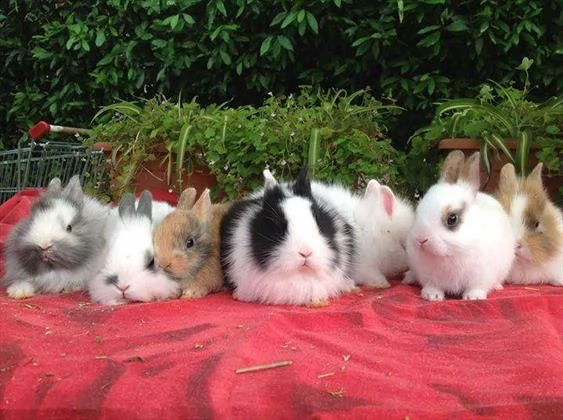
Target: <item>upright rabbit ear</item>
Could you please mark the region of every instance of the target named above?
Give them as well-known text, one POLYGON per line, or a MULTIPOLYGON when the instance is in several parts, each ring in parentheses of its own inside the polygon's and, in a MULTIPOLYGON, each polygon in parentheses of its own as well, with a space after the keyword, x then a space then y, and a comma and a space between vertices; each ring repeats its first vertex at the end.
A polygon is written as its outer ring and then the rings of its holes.
POLYGON ((144 190, 141 195, 137 206, 136 215, 146 217, 152 221, 152 195, 150 191, 144 190))
POLYGON ((526 179, 528 181, 534 184, 539 185, 543 188, 542 173, 543 167, 543 163, 539 162, 526 179))
POLYGON ((382 185, 376 180, 372 179, 368 181, 365 192, 364 197, 368 197, 371 196, 376 197, 379 193, 379 189, 382 185))
POLYGON ((366 188, 365 197, 374 197, 377 201, 377 206, 383 209, 388 216, 392 217, 396 201, 393 191, 389 187, 381 185, 378 181, 374 180, 370 180, 366 188))
POLYGON ((463 152, 459 150, 454 150, 449 153, 446 158, 441 168, 440 181, 448 183, 456 183, 461 173, 464 164, 465 158, 463 152))
POLYGON ((270 170, 266 168, 263 172, 264 182, 264 187, 267 189, 271 188, 276 185, 278 185, 277 181, 270 170))
POLYGON ((127 193, 122 196, 118 208, 118 213, 120 218, 124 218, 126 216, 131 217, 135 215, 135 196, 131 193, 127 193))
POLYGON ((502 168, 500 172, 498 189, 501 194, 505 194, 510 197, 514 196, 517 192, 519 188, 519 181, 516 175, 515 168, 512 163, 506 163, 502 168))
POLYGON ((195 202, 196 197, 197 193, 196 189, 192 187, 188 187, 190 188, 187 188, 182 192, 180 196, 177 204, 177 208, 183 210, 188 210, 192 208, 195 202))
POLYGON ((202 221, 208 221, 211 217, 211 211, 212 205, 210 197, 210 192, 208 188, 206 188, 198 199, 193 206, 192 210, 197 218, 202 221))
POLYGON ((84 196, 79 176, 77 175, 72 176, 63 190, 63 195, 77 205, 82 206, 84 200, 84 196))
POLYGON ((294 184, 293 189, 294 194, 303 197, 312 197, 311 182, 308 173, 308 165, 304 164, 302 167, 294 184))
POLYGON ((60 178, 56 177, 49 182, 47 189, 50 192, 57 193, 62 191, 62 183, 60 178))
POLYGON ((480 152, 474 152, 467 160, 463 166, 462 172, 460 178, 469 183, 475 191, 478 191, 480 187, 480 152))

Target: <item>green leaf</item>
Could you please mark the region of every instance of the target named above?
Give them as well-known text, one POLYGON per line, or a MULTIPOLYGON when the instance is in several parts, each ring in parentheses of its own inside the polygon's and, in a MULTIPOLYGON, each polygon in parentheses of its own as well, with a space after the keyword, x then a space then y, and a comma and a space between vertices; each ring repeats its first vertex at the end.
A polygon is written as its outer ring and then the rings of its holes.
POLYGON ((496 149, 500 149, 514 164, 515 161, 510 151, 506 145, 505 140, 495 134, 491 134, 483 133, 482 135, 484 140, 492 147, 496 149))
POLYGON ((184 20, 186 24, 191 25, 193 25, 195 22, 194 18, 189 14, 185 13, 182 14, 184 20))
POLYGON ((467 31, 470 29, 469 28, 464 20, 460 18, 460 19, 455 20, 444 28, 447 30, 453 32, 458 32, 467 31))
POLYGON ((237 75, 241 75, 243 70, 243 63, 241 62, 239 62, 236 67, 236 71, 237 75))
POLYGON ((308 24, 312 31, 316 34, 318 34, 319 26, 318 28, 318 23, 316 18, 312 13, 308 12, 307 12, 306 16, 308 24))
POLYGON ((304 9, 301 9, 297 14, 297 22, 303 22, 305 20, 306 12, 304 9))
POLYGON ((104 32, 101 30, 97 30, 96 34, 95 43, 96 47, 98 47, 102 46, 105 41, 106 37, 104 32))
POLYGON ((216 2, 216 6, 219 11, 223 16, 227 17, 227 12, 224 4, 223 1, 220 0, 216 2))
POLYGON ((266 54, 269 51, 273 37, 271 36, 269 36, 265 38, 261 45, 260 50, 260 56, 262 56, 266 54))
POLYGON ((171 29, 175 29, 175 28, 178 24, 179 19, 179 15, 174 15, 170 17, 170 21, 169 22, 171 29))
POLYGON ((441 28, 441 26, 439 25, 432 25, 423 28, 418 31, 416 33, 421 35, 430 32, 435 31, 441 28))
POLYGON ((290 25, 296 19, 297 15, 295 11, 292 11, 287 14, 281 25, 281 29, 282 29, 290 25))
POLYGON ((528 161, 531 142, 531 137, 527 131, 521 132, 519 137, 516 151, 516 155, 515 164, 518 171, 522 176, 526 175, 527 171, 528 161))
POLYGON ((225 65, 230 65, 232 61, 230 56, 224 49, 220 49, 219 52, 221 58, 225 65))
POLYGON ((316 168, 319 160, 321 136, 320 133, 320 129, 316 128, 313 128, 310 135, 308 153, 308 164, 311 176, 314 177, 316 168))
POLYGON ((485 170, 489 177, 490 177, 491 171, 491 166, 489 156, 489 146, 487 142, 484 141, 480 143, 480 151, 481 163, 485 166, 485 170))
POLYGON ((398 11, 399 23, 403 23, 402 22, 404 18, 404 1, 402 0, 397 0, 397 7, 398 11))
POLYGON ((416 44, 418 45, 416 46, 423 47, 429 47, 435 45, 440 39, 441 35, 439 31, 436 31, 424 38, 416 44))
POLYGON ((277 37, 277 39, 278 43, 285 49, 291 51, 293 51, 293 46, 291 42, 286 36, 281 35, 277 37))
POLYGON ((533 59, 529 59, 528 57, 524 57, 521 62, 519 66, 516 67, 516 69, 526 71, 528 71, 532 65, 534 61, 533 59))

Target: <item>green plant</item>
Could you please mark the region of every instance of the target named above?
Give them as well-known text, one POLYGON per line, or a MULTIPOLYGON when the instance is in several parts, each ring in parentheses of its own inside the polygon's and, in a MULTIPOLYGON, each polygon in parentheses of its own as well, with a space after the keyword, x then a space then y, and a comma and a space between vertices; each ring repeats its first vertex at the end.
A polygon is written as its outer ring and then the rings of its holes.
POLYGON ((325 91, 304 87, 295 95, 283 96, 269 95, 260 106, 231 107, 227 104, 203 106, 195 102, 172 102, 159 97, 144 101, 142 106, 133 103, 121 102, 103 107, 96 117, 114 112, 112 120, 94 127, 88 142, 111 142, 113 147, 113 159, 117 161, 116 188, 117 195, 131 186, 133 177, 143 161, 155 158, 154 148, 161 144, 167 152, 168 176, 175 172, 179 181, 177 191, 182 190, 181 175, 195 164, 205 164, 217 178, 217 189, 230 198, 235 198, 252 190, 262 183, 261 172, 268 166, 281 178, 294 176, 303 163, 307 161, 315 178, 332 181, 338 181, 361 189, 369 178, 376 178, 399 189, 406 188, 400 181, 398 169, 403 157, 392 145, 386 134, 385 122, 390 121, 401 109, 393 104, 384 105, 366 91, 358 91, 349 95, 343 90, 325 91))
MULTIPOLYGON (((471 0, 392 0, 370 1, 346 0, 276 1, 220 0, 135 1, 127 0, 61 0, 54 3, 36 0, 5 0, 0 10, 0 85, 4 88, 0 100, 0 136, 12 145, 36 120, 45 119, 57 124, 79 126, 87 124, 100 106, 119 98, 130 101, 137 97, 151 97, 159 93, 171 98, 181 91, 184 97, 198 97, 202 104, 217 103, 232 99, 235 105, 260 105, 265 92, 271 91, 278 95, 294 91, 301 84, 344 89, 354 91, 370 85, 378 97, 391 96, 408 109, 421 111, 424 116, 438 97, 472 96, 483 79, 506 80, 522 76, 513 70, 525 54, 539 66, 530 83, 539 87, 537 93, 546 98, 563 90, 563 67, 560 62, 562 52, 559 34, 563 31, 563 2, 536 0, 523 1, 471 0)), ((412 122, 396 125, 397 132, 405 135, 412 122)), ((409 118, 415 112, 402 115, 409 118)))
MULTIPOLYGON (((542 150, 542 144, 561 149, 563 145, 562 133, 563 127, 563 97, 554 97, 542 103, 537 103, 528 99, 530 91, 528 71, 533 62, 525 57, 519 67, 526 75, 523 89, 518 89, 512 86, 504 86, 494 81, 483 85, 477 98, 463 98, 446 101, 439 106, 437 112, 439 117, 449 119, 448 133, 451 138, 460 136, 482 139, 481 147, 482 161, 489 173, 491 169, 489 155, 491 150, 502 152, 514 163, 521 174, 527 174, 530 149, 533 143, 542 150), (516 147, 513 154, 507 141, 516 141, 516 147)), ((547 159, 548 168, 552 169, 560 163, 547 159)), ((547 158, 547 149, 543 149, 542 154, 547 158)))

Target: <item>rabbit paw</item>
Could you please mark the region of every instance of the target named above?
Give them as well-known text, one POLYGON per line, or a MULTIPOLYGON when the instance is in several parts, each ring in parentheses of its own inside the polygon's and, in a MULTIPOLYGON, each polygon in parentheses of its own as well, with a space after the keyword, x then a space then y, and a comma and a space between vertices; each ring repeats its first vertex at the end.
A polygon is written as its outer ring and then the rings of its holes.
POLYGON ((358 283, 365 286, 369 288, 389 288, 390 284, 389 283, 383 274, 378 271, 374 271, 370 273, 365 273, 359 276, 360 278, 358 283))
POLYGON ((445 297, 444 291, 441 290, 433 286, 424 286, 421 292, 421 297, 427 300, 432 301, 443 301, 445 297))
POLYGON ((329 301, 326 299, 319 299, 317 300, 312 300, 310 303, 306 304, 306 307, 313 308, 320 308, 325 307, 329 305, 329 301))
POLYGON ((461 297, 465 300, 483 300, 487 299, 487 291, 482 289, 471 289, 462 294, 464 295, 461 297))
POLYGON ((11 298, 18 299, 24 299, 29 298, 35 295, 35 291, 33 285, 28 282, 24 281, 22 282, 14 283, 7 288, 7 293, 11 298))
POLYGON ((186 299, 191 299, 200 298, 206 296, 209 292, 207 288, 199 285, 188 285, 182 292, 181 298, 186 299))
POLYGON ((408 270, 404 275, 404 279, 402 280, 402 284, 407 284, 412 285, 417 284, 417 280, 415 274, 410 270, 408 270))

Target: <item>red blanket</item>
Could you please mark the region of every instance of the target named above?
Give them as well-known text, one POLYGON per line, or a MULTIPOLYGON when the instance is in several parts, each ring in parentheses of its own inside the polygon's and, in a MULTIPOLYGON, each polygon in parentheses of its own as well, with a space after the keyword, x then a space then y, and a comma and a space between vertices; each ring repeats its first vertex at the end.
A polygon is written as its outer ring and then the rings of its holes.
MULTIPOLYGON (((18 302, 0 293, 0 418, 122 418, 402 418, 562 418, 563 410, 563 289, 549 286, 535 287, 509 287, 491 294, 487 301, 450 300, 434 304, 420 299, 418 288, 394 282, 389 290, 368 290, 343 296, 327 307, 318 309, 258 305, 234 301, 227 292, 192 301, 184 300, 110 307, 89 303, 85 293, 41 296, 18 302), (237 374, 235 369, 282 361, 292 362, 284 367, 237 374)), ((25 192, 0 208, 1 233, 26 212, 33 194, 25 192)))

